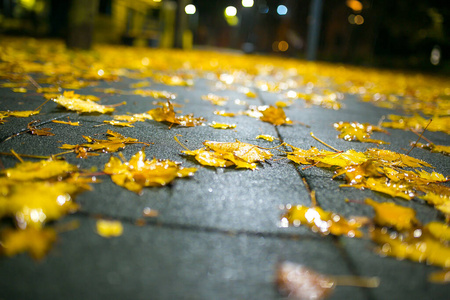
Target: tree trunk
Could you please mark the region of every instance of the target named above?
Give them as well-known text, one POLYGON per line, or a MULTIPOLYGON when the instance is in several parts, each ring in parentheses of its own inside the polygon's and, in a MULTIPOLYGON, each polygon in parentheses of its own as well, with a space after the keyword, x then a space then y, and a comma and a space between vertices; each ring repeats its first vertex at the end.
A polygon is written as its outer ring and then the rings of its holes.
POLYGON ((66 44, 67 48, 88 50, 92 47, 95 17, 98 11, 99 0, 72 0, 69 12, 68 21, 68 31, 66 39, 66 44))

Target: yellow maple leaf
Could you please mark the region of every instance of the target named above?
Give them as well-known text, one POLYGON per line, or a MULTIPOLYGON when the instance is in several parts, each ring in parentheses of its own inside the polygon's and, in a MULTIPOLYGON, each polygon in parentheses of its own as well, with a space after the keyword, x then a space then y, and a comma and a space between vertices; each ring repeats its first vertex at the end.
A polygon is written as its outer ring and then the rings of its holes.
POLYGON ((285 227, 289 225, 297 226, 305 225, 311 228, 314 232, 318 232, 322 234, 345 235, 351 237, 362 237, 362 232, 358 229, 363 225, 355 220, 348 220, 341 216, 335 213, 326 211, 319 207, 309 207, 301 205, 296 205, 294 206, 288 206, 287 211, 281 218, 281 224, 285 227))
POLYGON ((332 124, 334 128, 340 132, 338 137, 347 141, 352 141, 367 142, 381 144, 389 144, 389 143, 379 140, 370 139, 370 135, 375 131, 386 133, 388 132, 377 126, 368 123, 348 122, 342 122, 332 124))
POLYGON ((450 146, 442 145, 436 145, 432 143, 425 144, 421 143, 412 143, 412 145, 414 145, 416 147, 428 150, 434 153, 441 153, 446 155, 450 155, 450 146))
POLYGON ((426 232, 419 232, 415 235, 410 233, 402 233, 393 235, 388 231, 377 228, 372 231, 371 236, 373 241, 381 246, 376 251, 381 254, 396 257, 400 259, 409 259, 414 261, 423 262, 442 267, 450 267, 450 247, 442 243, 431 235, 426 232))
POLYGON ((421 199, 425 200, 428 204, 432 205, 438 210, 444 213, 445 214, 449 214, 450 216, 450 195, 448 194, 441 193, 435 192, 427 192, 425 195, 420 197, 421 199))
POLYGON ((148 145, 147 143, 141 142, 134 138, 126 137, 116 132, 107 129, 107 140, 94 139, 94 138, 87 136, 82 136, 88 143, 79 144, 75 145, 68 144, 64 144, 59 148, 68 150, 72 150, 76 153, 78 158, 85 158, 89 155, 92 155, 92 153, 87 153, 94 151, 107 153, 116 152, 121 149, 122 149, 128 144, 141 144, 148 145))
POLYGON ((124 127, 135 127, 132 124, 135 122, 122 122, 115 120, 104 120, 103 122, 110 125, 124 127))
POLYGON ((83 113, 99 113, 104 114, 111 113, 115 110, 113 107, 109 107, 102 105, 96 103, 88 99, 87 100, 83 100, 79 98, 73 96, 72 94, 66 92, 62 95, 60 95, 56 98, 52 98, 53 101, 69 110, 78 112, 83 113))
POLYGON ((450 226, 447 224, 435 221, 431 221, 433 222, 430 222, 424 226, 424 230, 426 230, 436 238, 442 241, 446 242, 450 242, 450 226))
POLYGON ((274 155, 266 150, 264 150, 255 145, 244 143, 238 141, 231 143, 209 141, 205 141, 203 144, 207 147, 192 151, 181 144, 175 136, 175 140, 186 150, 181 152, 185 154, 195 156, 195 159, 202 165, 218 167, 226 167, 234 165, 238 168, 256 169, 256 162, 262 162, 270 158, 274 155))
POLYGON ((80 124, 77 120, 77 122, 66 121, 56 120, 52 120, 53 123, 65 124, 67 125, 76 126, 80 126, 80 124))
POLYGON ((64 161, 60 160, 42 160, 37 162, 33 162, 25 161, 17 164, 15 167, 6 169, 0 172, 4 174, 8 179, 16 181, 21 181, 44 180, 59 177, 67 176, 68 173, 76 171, 77 167, 64 161))
POLYGON ((224 154, 231 154, 249 163, 257 162, 261 162, 271 158, 273 154, 266 150, 262 149, 258 146, 238 141, 230 143, 223 142, 205 141, 203 144, 208 148, 216 152, 224 154))
POLYGON ((373 191, 379 192, 394 197, 398 197, 402 198, 406 200, 410 200, 414 198, 415 194, 410 185, 401 182, 399 183, 394 183, 390 182, 384 178, 375 178, 369 177, 364 183, 360 184, 353 185, 353 187, 358 188, 367 188, 373 191))
POLYGON ((287 118, 283 109, 278 107, 270 106, 268 107, 260 107, 259 110, 262 114, 260 118, 262 121, 270 123, 274 125, 277 125, 292 124, 292 121, 287 118))
POLYGON ((168 91, 148 90, 136 89, 133 93, 137 95, 140 95, 144 97, 151 97, 157 99, 162 99, 171 100, 175 99, 177 95, 174 93, 168 92, 168 91))
POLYGON ((203 117, 195 118, 192 116, 194 115, 176 116, 172 103, 168 101, 163 107, 153 109, 147 112, 151 117, 154 120, 158 122, 167 122, 172 124, 177 124, 181 126, 190 127, 198 126, 203 124, 206 120, 203 117))
POLYGON ((234 117, 235 115, 235 113, 227 112, 223 110, 218 111, 217 109, 215 112, 214 110, 214 114, 217 115, 225 117, 234 117))
POLYGON ((27 91, 27 89, 22 87, 17 87, 19 88, 12 88, 12 91, 16 93, 26 93, 27 91))
POLYGON ((446 269, 441 271, 431 273, 428 278, 429 281, 433 283, 450 283, 450 269, 446 269))
POLYGON ((101 220, 97 220, 96 225, 97 232, 100 236, 108 238, 111 237, 116 237, 122 235, 123 231, 123 226, 121 222, 119 221, 101 220))
POLYGON ((209 126, 215 129, 232 129, 236 128, 236 124, 217 123, 213 121, 209 126))
POLYGON ((140 113, 142 114, 124 115, 115 115, 113 116, 114 120, 119 121, 135 122, 137 121, 141 122, 145 122, 145 120, 152 120, 153 118, 149 114, 145 113, 140 113))
POLYGON ((276 138, 270 135, 259 135, 255 138, 258 139, 263 139, 271 142, 275 140, 276 138))
POLYGON ((48 228, 43 229, 29 228, 21 229, 16 230, 10 229, 6 229, 1 232, 0 239, 0 253, 1 253, 7 256, 11 256, 23 252, 28 252, 32 258, 38 260, 45 256, 50 249, 52 245, 56 240, 56 233, 54 229, 48 228))
POLYGON ((387 127, 396 129, 411 130, 424 130, 425 128, 429 131, 440 131, 445 133, 450 134, 450 116, 444 116, 440 117, 438 116, 434 116, 431 121, 424 118, 419 115, 415 115, 410 117, 404 116, 392 115, 387 116, 392 122, 384 122, 381 124, 383 127, 387 127))
POLYGON ((4 113, 7 116, 18 117, 23 118, 39 114, 40 112, 39 110, 35 111, 34 110, 32 111, 29 110, 25 111, 12 111, 0 112, 0 113, 4 113))
POLYGON ((168 160, 159 160, 155 159, 151 160, 146 160, 144 151, 139 151, 127 162, 122 162, 118 157, 111 157, 109 161, 104 168, 104 173, 111 175, 111 178, 114 183, 136 193, 141 193, 143 187, 163 186, 173 181, 175 178, 191 176, 196 172, 197 168, 183 168, 178 163, 168 160))
POLYGON ((69 213, 76 211, 78 207, 72 200, 71 196, 84 190, 80 185, 64 181, 57 182, 39 181, 35 182, 27 181, 14 182, 11 180, 5 180, 5 178, 0 178, 0 187, 3 192, 0 196, 0 217, 7 216, 14 217, 19 227, 24 228, 29 226, 39 228, 46 222, 57 219, 69 213))
POLYGON ((374 221, 377 225, 382 226, 392 227, 398 230, 410 229, 419 224, 419 222, 416 218, 416 213, 414 209, 397 205, 393 203, 380 203, 376 202, 369 198, 365 199, 365 203, 373 207, 375 211, 374 221))
POLYGON ((402 154, 388 150, 373 148, 371 148, 366 150, 365 154, 370 158, 376 159, 378 161, 386 165, 392 166, 405 167, 417 168, 425 166, 428 167, 432 167, 431 165, 423 161, 404 154, 402 154))

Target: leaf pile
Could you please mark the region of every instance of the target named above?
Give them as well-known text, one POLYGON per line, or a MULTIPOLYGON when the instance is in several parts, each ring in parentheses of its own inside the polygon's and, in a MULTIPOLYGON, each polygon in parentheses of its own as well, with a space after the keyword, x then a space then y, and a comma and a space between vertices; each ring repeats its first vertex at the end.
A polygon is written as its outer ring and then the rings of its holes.
POLYGON ((348 150, 344 152, 335 152, 324 150, 320 150, 314 147, 305 150, 290 146, 293 150, 287 153, 287 158, 299 164, 312 165, 319 167, 333 169, 335 172, 333 179, 343 175, 347 183, 340 186, 368 189, 395 197, 399 197, 408 200, 420 195, 432 195, 434 190, 439 189, 438 195, 443 196, 450 194, 450 188, 439 184, 440 183, 449 180, 441 174, 435 172, 429 173, 421 168, 432 166, 425 162, 407 155, 380 149, 370 148, 363 152, 358 152, 354 150, 348 150), (405 168, 414 169, 411 171, 405 168))

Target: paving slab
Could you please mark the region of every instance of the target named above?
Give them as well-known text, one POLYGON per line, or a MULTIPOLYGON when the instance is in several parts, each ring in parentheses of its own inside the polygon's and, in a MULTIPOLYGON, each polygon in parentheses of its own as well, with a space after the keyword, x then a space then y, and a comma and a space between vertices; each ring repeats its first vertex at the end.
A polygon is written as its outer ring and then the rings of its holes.
MULTIPOLYGON (((196 231, 155 226, 136 226, 132 223, 124 222, 124 233, 121 237, 106 239, 95 234, 95 219, 81 217, 66 217, 65 222, 76 220, 80 221, 80 228, 60 234, 57 246, 43 261, 35 262, 25 255, 0 260, 0 299, 96 299, 101 298, 122 299, 131 296, 136 299, 280 299, 273 286, 276 264, 282 260, 289 260, 332 275, 349 275, 349 271, 331 239, 325 239, 311 236, 295 240, 242 234, 233 235, 228 233, 196 231)), ((365 294, 358 288, 338 287, 330 299, 366 299, 365 294)))

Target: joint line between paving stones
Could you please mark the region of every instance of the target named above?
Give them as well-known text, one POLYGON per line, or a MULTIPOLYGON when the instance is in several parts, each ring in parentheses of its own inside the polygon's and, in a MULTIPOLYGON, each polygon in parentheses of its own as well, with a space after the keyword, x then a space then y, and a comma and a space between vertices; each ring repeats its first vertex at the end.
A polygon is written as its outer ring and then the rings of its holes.
MULTIPOLYGON (((309 183, 306 178, 306 176, 304 176, 297 166, 294 166, 295 169, 307 191, 310 196, 312 191, 309 184, 309 183)), ((278 126, 274 125, 273 126, 277 134, 278 139, 280 140, 281 144, 284 143, 284 140, 278 128, 278 126)), ((258 98, 263 105, 266 105, 266 102, 264 101, 259 89, 255 89, 258 98)), ((288 150, 285 145, 284 147, 283 145, 283 149, 287 151, 288 150)), ((318 204, 317 200, 314 200, 315 203, 312 204, 318 205, 318 204)))
POLYGON ((187 224, 177 223, 162 222, 155 219, 135 219, 128 217, 110 217, 105 215, 93 214, 83 211, 77 211, 74 215, 84 216, 83 217, 96 219, 101 218, 119 220, 119 221, 141 227, 145 226, 169 229, 189 231, 221 234, 231 236, 247 236, 268 238, 290 240, 312 240, 319 239, 321 238, 313 235, 306 235, 291 233, 265 232, 246 230, 229 230, 216 227, 187 224), (144 220, 143 225, 139 224, 139 220, 144 220))
MULTIPOLYGON (((335 236, 331 236, 333 243, 340 253, 340 255, 343 259, 349 270, 353 276, 359 277, 361 276, 357 270, 357 269, 350 256, 341 243, 342 239, 342 237, 335 236)), ((359 287, 359 288, 364 295, 365 295, 367 300, 374 300, 377 298, 372 294, 371 289, 363 288, 359 287)))
MULTIPOLYGON (((17 132, 12 134, 5 137, 0 138, 0 144, 19 135, 20 135, 30 130, 27 128, 23 128, 17 132)), ((37 127, 51 122, 54 120, 58 120, 67 117, 71 115, 72 114, 68 113, 63 115, 62 115, 48 120, 37 123, 36 124, 35 126, 37 127)))

